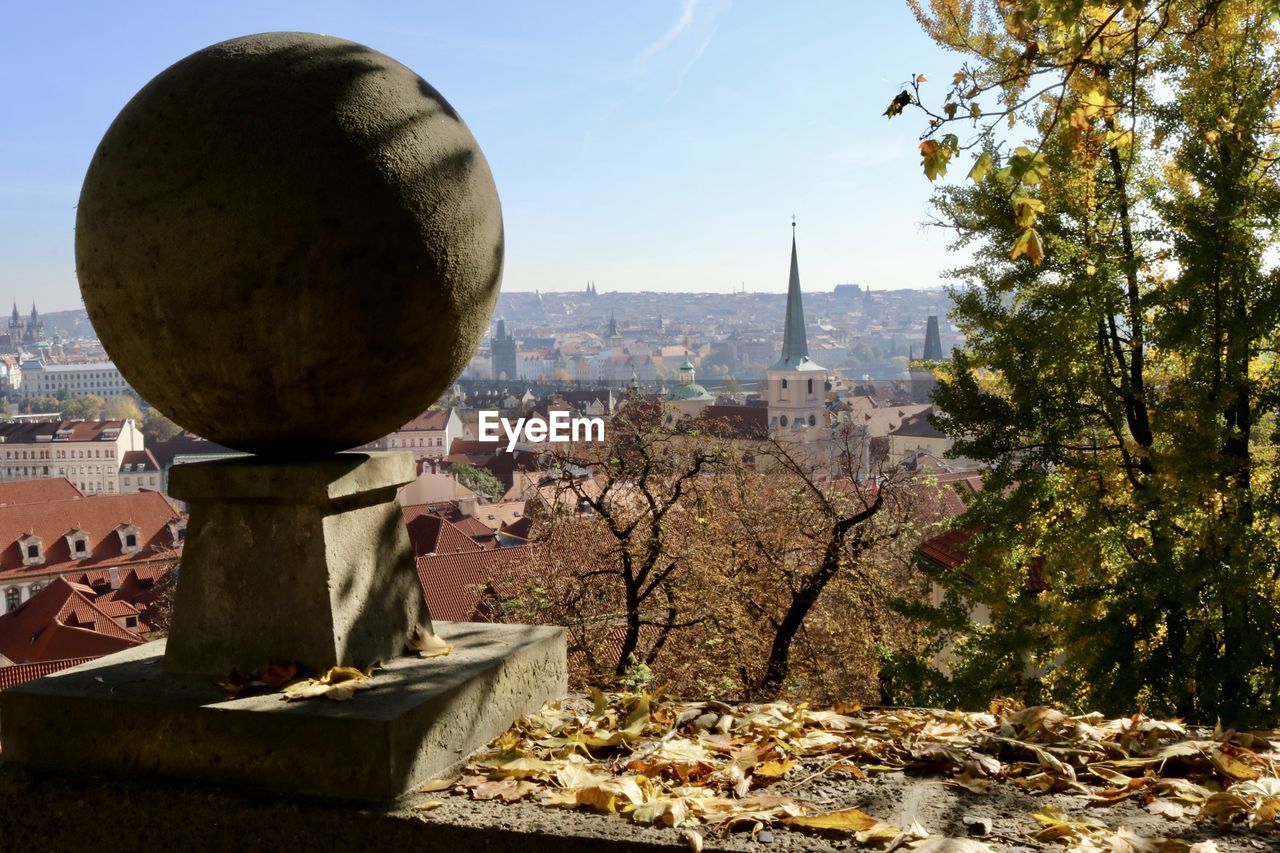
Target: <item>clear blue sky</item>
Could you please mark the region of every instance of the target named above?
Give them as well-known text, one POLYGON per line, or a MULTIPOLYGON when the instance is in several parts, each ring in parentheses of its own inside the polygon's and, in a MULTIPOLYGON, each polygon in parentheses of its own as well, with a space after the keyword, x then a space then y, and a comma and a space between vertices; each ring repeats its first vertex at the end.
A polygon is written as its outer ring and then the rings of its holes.
POLYGON ((123 2, 7 3, 4 14, 6 45, 0 56, 0 303, 37 300, 46 311, 79 306, 73 259, 74 203, 93 149, 119 108, 156 73, 195 50, 225 38, 271 30, 310 30, 356 40, 401 60, 440 90, 468 123, 492 166, 504 207, 508 248, 505 289, 575 290, 594 278, 600 291, 617 290, 785 290, 791 214, 798 216, 802 279, 806 289, 828 289, 837 282, 854 281, 880 288, 935 286, 948 265, 945 234, 922 230, 931 189, 918 167, 919 118, 885 119, 880 113, 910 73, 927 73, 940 89, 958 63, 925 38, 901 0, 805 0, 796 3, 714 0, 483 2, 341 2, 334 0, 187 3, 123 2))

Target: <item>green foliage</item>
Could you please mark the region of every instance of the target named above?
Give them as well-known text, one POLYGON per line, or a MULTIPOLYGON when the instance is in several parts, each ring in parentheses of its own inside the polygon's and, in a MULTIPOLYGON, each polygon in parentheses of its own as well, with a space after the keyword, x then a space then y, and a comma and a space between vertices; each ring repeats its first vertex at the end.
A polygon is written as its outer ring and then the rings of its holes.
POLYGON ((181 428, 171 420, 153 407, 148 407, 142 417, 140 429, 147 441, 152 444, 169 439, 181 432, 181 428))
MULTIPOLYGON (((930 34, 968 55, 948 101, 995 98, 960 149, 980 151, 971 182, 943 187, 936 196, 938 211, 973 259, 956 272, 955 317, 968 342, 936 389, 940 426, 956 438, 954 453, 989 465, 985 487, 962 520, 973 533, 965 575, 939 578, 967 609, 981 606, 990 624, 934 625, 935 634, 955 642, 949 675, 928 672, 919 659, 889 661, 904 693, 919 689, 977 706, 999 693, 1122 714, 1135 707, 1209 723, 1272 724, 1280 713, 1280 544, 1276 412, 1280 383, 1274 356, 1280 319, 1280 273, 1274 254, 1280 197, 1276 176, 1280 47, 1272 20, 1250 2, 1106 4, 1013 1, 1000 4, 996 22, 943 15, 956 4, 936 0, 928 13, 916 4, 930 34), (1035 137, 1019 146, 995 115, 1035 137)), ((960 117, 925 107, 930 117, 930 133, 960 117)))
POLYGON ((497 500, 505 491, 500 481, 488 470, 464 463, 459 463, 452 466, 451 471, 459 483, 476 492, 487 497, 491 500, 497 500))
POLYGON ((59 407, 64 418, 91 420, 101 418, 106 402, 103 398, 91 394, 81 395, 68 396, 61 400, 59 407))
POLYGON ((138 426, 144 421, 144 415, 135 398, 130 395, 119 395, 109 398, 106 402, 104 408, 104 414, 107 419, 116 420, 133 420, 138 426))
POLYGON ((654 676, 652 669, 647 663, 637 660, 636 656, 633 654, 628 656, 627 663, 623 672, 617 679, 618 686, 625 690, 635 692, 643 691, 648 684, 653 680, 654 676))
POLYGON ((32 396, 23 399, 21 405, 22 412, 27 414, 38 413, 49 413, 61 411, 62 405, 62 400, 58 398, 49 396, 32 396))

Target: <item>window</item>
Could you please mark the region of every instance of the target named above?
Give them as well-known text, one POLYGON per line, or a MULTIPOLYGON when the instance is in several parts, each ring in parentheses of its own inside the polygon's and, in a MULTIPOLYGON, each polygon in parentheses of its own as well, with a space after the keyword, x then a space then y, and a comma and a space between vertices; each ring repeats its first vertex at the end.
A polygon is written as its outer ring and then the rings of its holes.
POLYGON ((786 390, 789 386, 788 380, 784 377, 781 382, 781 387, 786 390))
POLYGON ((5 592, 6 610, 13 610, 19 605, 20 593, 17 587, 11 587, 5 592))
POLYGON ((138 625, 138 616, 125 616, 125 628, 136 628, 138 625))
POLYGON ((808 417, 808 423, 810 427, 816 425, 816 418, 814 414, 810 414, 808 417))
POLYGON ((39 546, 35 544, 27 545, 27 557, 30 559, 34 559, 39 557, 39 546))
POLYGON ((785 427, 788 425, 788 419, 786 415, 782 415, 779 420, 780 426, 785 427))
POLYGON ((812 395, 814 391, 813 379, 809 378, 807 381, 807 393, 812 395))
POLYGON ((136 534, 126 534, 125 543, 126 547, 131 548, 137 548, 137 538, 136 534))
POLYGON ((79 538, 74 541, 74 551, 78 556, 87 553, 87 544, 85 538, 79 538))

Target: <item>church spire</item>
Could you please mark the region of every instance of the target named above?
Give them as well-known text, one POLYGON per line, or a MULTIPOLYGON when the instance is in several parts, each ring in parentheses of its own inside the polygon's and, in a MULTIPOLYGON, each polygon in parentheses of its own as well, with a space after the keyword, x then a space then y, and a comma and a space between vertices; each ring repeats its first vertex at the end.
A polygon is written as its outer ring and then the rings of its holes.
POLYGON ((620 337, 616 321, 613 310, 611 308, 610 318, 607 333, 608 338, 615 338, 620 337))
POLYGON ((783 347, 781 361, 793 368, 809 356, 806 334, 799 275, 795 231, 795 217, 792 218, 793 236, 791 251, 790 268, 783 347))

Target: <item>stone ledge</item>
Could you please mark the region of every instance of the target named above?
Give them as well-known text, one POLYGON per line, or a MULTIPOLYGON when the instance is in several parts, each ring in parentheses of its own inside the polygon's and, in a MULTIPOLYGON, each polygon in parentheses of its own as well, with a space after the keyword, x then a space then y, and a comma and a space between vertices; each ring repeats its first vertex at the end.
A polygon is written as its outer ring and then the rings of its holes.
POLYGON ((324 800, 247 795, 223 788, 183 782, 132 780, 63 771, 34 770, 0 760, 0 848, 19 850, 97 851, 168 850, 186 853, 283 853, 289 851, 349 853, 353 850, 428 853, 435 851, 518 851, 522 853, 647 853, 690 850, 674 830, 638 828, 615 817, 549 812, 544 820, 516 820, 499 805, 479 803, 471 819, 444 821, 403 810, 324 800))
POLYGON ((142 646, 5 691, 0 697, 0 732, 6 761, 47 768, 96 771, 119 776, 148 775, 213 782, 288 793, 377 801, 393 800, 425 780, 454 770, 472 752, 506 729, 515 718, 566 692, 564 628, 439 622, 436 632, 456 645, 450 656, 430 659, 396 658, 375 673, 378 686, 345 702, 317 699, 287 704, 277 694, 228 699, 213 679, 167 673, 162 666, 163 641, 142 646))

